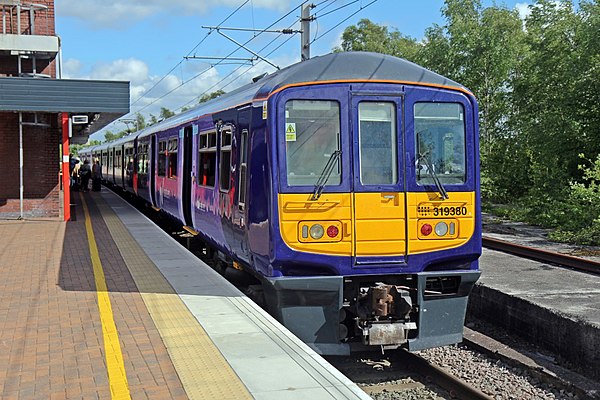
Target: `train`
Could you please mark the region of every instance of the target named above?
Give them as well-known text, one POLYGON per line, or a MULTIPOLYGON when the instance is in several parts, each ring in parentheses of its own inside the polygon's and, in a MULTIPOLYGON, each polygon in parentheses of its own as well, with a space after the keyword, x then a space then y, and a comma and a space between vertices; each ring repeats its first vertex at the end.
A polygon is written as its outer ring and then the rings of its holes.
POLYGON ((226 268, 251 277, 268 311, 293 333, 320 354, 341 355, 364 349, 388 350, 402 348, 412 351, 461 342, 469 293, 479 277, 478 259, 481 253, 481 221, 477 100, 471 92, 460 84, 406 60, 388 55, 365 52, 338 52, 313 58, 253 79, 251 83, 115 141, 83 149, 80 155, 100 160, 103 182, 131 195, 174 219, 216 255, 226 268))

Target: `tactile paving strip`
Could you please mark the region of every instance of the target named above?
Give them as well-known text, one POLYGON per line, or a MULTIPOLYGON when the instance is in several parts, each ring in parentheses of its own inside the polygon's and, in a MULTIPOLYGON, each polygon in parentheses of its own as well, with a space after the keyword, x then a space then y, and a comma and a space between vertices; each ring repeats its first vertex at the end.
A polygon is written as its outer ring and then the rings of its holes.
POLYGON ((168 282, 140 247, 117 216, 103 200, 97 197, 97 205, 114 240, 140 292, 144 302, 160 334, 188 396, 192 399, 251 399, 252 397, 247 389, 208 336, 168 282))

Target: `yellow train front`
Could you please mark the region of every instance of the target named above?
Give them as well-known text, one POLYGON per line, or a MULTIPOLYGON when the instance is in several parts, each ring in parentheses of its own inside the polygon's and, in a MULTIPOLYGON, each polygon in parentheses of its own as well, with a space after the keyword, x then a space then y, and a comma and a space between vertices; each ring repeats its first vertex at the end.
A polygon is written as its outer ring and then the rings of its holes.
MULTIPOLYGON (((461 342, 468 294, 479 276, 478 264, 481 248, 477 106, 474 96, 461 85, 405 60, 374 53, 336 53, 297 64, 265 79, 253 102, 262 125, 254 121, 249 124, 265 130, 264 163, 251 169, 246 219, 251 268, 261 276, 269 310, 293 332, 321 354, 342 354, 365 346, 404 347, 413 350, 461 342)), ((250 146, 252 154, 259 150, 258 146, 250 146)))

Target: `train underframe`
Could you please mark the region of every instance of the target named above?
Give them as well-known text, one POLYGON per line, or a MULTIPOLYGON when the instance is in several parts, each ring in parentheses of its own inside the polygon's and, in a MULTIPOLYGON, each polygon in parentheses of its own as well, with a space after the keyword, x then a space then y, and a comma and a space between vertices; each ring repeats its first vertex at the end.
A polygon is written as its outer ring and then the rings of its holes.
POLYGON ((302 277, 267 279, 267 283, 263 284, 266 304, 270 313, 302 340, 320 354, 344 355, 354 351, 366 350, 375 346, 384 350, 402 347, 412 351, 462 342, 463 328, 469 293, 480 275, 479 271, 461 270, 457 271, 439 271, 400 275, 309 277, 302 277))

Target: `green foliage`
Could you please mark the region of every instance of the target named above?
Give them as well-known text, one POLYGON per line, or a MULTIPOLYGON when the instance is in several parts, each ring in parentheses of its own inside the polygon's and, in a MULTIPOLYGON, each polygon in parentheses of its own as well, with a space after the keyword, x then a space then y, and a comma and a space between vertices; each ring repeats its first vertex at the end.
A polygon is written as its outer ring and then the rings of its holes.
POLYGON ((145 128, 147 126, 145 118, 140 112, 135 113, 136 125, 137 130, 141 130, 145 128))
POLYGON ((387 26, 381 26, 374 23, 367 19, 361 19, 357 25, 347 27, 343 33, 341 47, 333 50, 338 51, 368 51, 388 54, 408 59, 415 62, 420 47, 416 40, 408 36, 403 35, 395 29, 390 31, 387 26))
POLYGON ((220 89, 217 91, 202 95, 199 100, 198 103, 203 103, 213 99, 222 95, 226 93, 226 92, 220 89))
POLYGON ((568 193, 560 210, 559 216, 561 217, 556 224, 557 229, 550 234, 554 240, 573 242, 581 244, 596 245, 600 245, 600 154, 594 162, 587 162, 592 165, 588 167, 581 165, 579 167, 583 174, 582 182, 572 182, 568 193))
POLYGON ((129 133, 128 132, 127 130, 124 130, 117 133, 114 133, 110 131, 107 131, 104 136, 105 138, 104 142, 110 142, 116 140, 125 136, 129 133))

